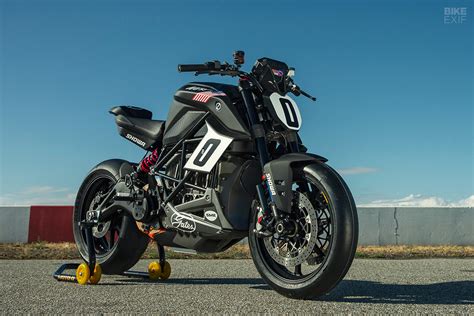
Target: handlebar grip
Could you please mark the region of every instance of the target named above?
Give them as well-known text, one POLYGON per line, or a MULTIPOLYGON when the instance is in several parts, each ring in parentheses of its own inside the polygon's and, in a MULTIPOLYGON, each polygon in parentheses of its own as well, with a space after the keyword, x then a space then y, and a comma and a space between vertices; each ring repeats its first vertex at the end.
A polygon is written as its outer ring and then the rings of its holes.
POLYGON ((190 72, 205 71, 210 70, 210 69, 209 65, 205 64, 179 64, 178 67, 178 71, 181 72, 190 72))

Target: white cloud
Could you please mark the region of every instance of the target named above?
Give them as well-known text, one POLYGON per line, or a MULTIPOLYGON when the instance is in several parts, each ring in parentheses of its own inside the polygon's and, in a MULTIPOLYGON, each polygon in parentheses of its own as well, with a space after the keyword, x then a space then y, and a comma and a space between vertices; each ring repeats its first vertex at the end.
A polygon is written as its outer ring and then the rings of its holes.
POLYGON ((474 207, 474 194, 464 199, 457 201, 452 201, 446 200, 442 198, 434 196, 425 196, 418 194, 411 194, 406 197, 400 199, 396 199, 376 200, 365 204, 357 205, 360 206, 387 207, 474 207))
POLYGON ((75 198, 75 194, 71 192, 68 188, 57 188, 49 186, 33 186, 26 188, 22 191, 15 193, 8 193, 0 196, 0 205, 73 205, 75 198))
POLYGON ((360 174, 373 173, 377 171, 377 169, 376 168, 366 167, 351 167, 353 168, 338 169, 338 172, 342 175, 353 175, 360 174))
POLYGON ((54 193, 65 192, 69 190, 66 188, 56 188, 49 186, 32 186, 34 187, 30 187, 21 192, 21 194, 25 195, 36 194, 49 194, 54 193))

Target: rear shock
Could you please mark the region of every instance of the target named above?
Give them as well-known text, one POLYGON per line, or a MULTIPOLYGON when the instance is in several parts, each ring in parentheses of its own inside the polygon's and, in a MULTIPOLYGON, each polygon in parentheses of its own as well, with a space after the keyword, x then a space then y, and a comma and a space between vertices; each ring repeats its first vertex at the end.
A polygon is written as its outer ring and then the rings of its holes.
POLYGON ((139 166, 138 171, 144 173, 149 173, 152 166, 153 166, 157 163, 159 156, 159 148, 156 148, 152 153, 152 154, 146 157, 140 162, 139 166))

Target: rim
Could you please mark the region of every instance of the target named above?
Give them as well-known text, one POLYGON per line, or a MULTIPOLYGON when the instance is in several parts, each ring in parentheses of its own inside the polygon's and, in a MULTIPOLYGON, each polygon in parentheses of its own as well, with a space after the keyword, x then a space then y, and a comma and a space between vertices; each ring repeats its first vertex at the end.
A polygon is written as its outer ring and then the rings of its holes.
MULTIPOLYGON (((116 215, 109 221, 104 223, 99 221, 98 225, 93 227, 93 234, 96 256, 99 257, 105 257, 115 249, 122 230, 123 216, 116 215)), ((93 209, 99 205, 105 197, 112 189, 115 183, 115 179, 106 176, 102 176, 93 180, 90 184, 86 192, 86 198, 81 208, 81 212, 80 216, 81 220, 85 220, 87 211, 93 209)), ((87 248, 85 232, 81 229, 81 237, 83 245, 87 248)))
MULTIPOLYGON (((256 248, 266 267, 276 278, 288 283, 300 283, 308 280, 318 274, 325 265, 332 247, 334 235, 334 213, 331 202, 328 195, 320 183, 319 183, 305 177, 301 180, 293 182, 292 188, 295 196, 303 194, 313 207, 317 219, 311 221, 311 228, 309 231, 315 233, 314 243, 311 243, 312 238, 304 238, 298 243, 290 239, 288 244, 293 245, 292 251, 281 253, 290 257, 295 255, 297 251, 301 252, 306 247, 313 245, 303 262, 301 259, 297 260, 288 260, 288 257, 279 260, 275 260, 275 252, 267 250, 269 245, 281 245, 281 241, 276 240, 275 236, 264 238, 256 238, 256 248)), ((302 203, 293 203, 294 211, 293 216, 306 218, 311 211, 306 207, 301 207, 302 203)), ((308 232, 307 225, 303 231, 308 232)))

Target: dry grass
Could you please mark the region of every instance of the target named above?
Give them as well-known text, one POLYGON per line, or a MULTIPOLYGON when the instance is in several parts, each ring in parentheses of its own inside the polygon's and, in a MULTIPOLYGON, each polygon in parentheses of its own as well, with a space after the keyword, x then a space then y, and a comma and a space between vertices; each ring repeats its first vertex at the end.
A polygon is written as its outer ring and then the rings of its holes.
POLYGON ((36 243, 22 244, 18 243, 8 244, 0 244, 0 259, 74 259, 79 258, 77 249, 74 243, 57 243, 35 242, 36 243))
MULTIPOLYGON (((359 246, 355 257, 362 258, 403 259, 428 258, 474 258, 474 246, 359 246)), ((37 242, 29 244, 0 244, 0 259, 79 259, 77 249, 73 243, 55 243, 37 242)), ((213 254, 201 254, 193 255, 171 252, 167 253, 168 258, 179 259, 195 258, 196 259, 245 259, 250 258, 249 250, 247 245, 239 244, 232 247, 225 252, 213 254)), ((154 243, 150 245, 142 257, 148 259, 157 258, 157 252, 154 243)))
POLYGON ((396 259, 427 258, 470 258, 474 257, 474 246, 452 246, 448 245, 444 246, 408 246, 398 245, 396 246, 364 246, 358 247, 356 256, 360 258, 373 258, 396 259))

